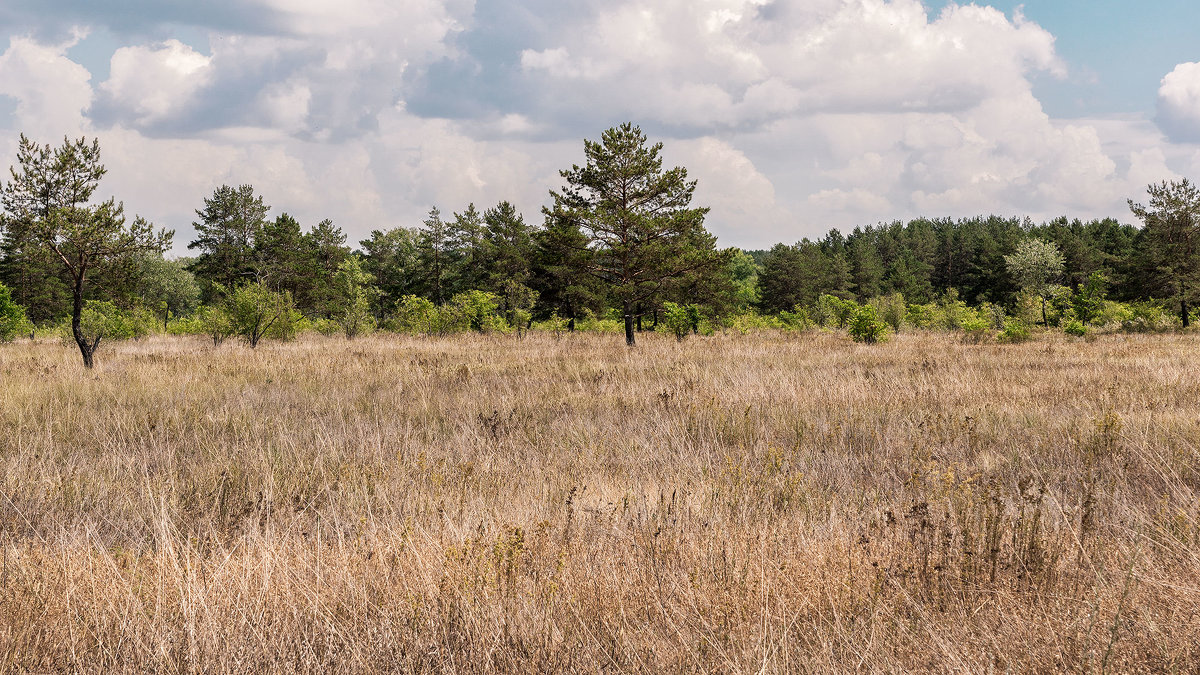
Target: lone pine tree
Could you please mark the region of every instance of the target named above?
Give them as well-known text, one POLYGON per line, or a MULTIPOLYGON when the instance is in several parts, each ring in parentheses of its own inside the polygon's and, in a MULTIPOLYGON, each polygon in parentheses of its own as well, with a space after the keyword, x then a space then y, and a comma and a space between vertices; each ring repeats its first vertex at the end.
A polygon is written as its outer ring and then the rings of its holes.
POLYGON ((95 274, 121 274, 132 268, 130 257, 149 252, 162 253, 168 246, 173 233, 165 230, 155 231, 150 223, 139 217, 131 224, 126 222, 122 205, 111 198, 97 205, 90 204, 91 199, 107 169, 100 163, 99 141, 65 139, 59 148, 37 145, 21 134, 18 147, 18 167, 10 168, 11 179, 0 188, 0 201, 5 212, 0 227, 52 254, 61 264, 69 279, 72 295, 72 334, 87 368, 94 367, 93 356, 104 335, 86 336, 81 326, 86 281, 95 274))
POLYGON ((660 143, 650 145, 639 127, 626 123, 603 132, 600 142, 584 140, 586 164, 559 172, 567 183, 560 192, 550 191, 554 204, 549 214, 576 224, 585 236, 585 244, 593 253, 588 259, 589 271, 611 287, 613 296, 622 308, 627 345, 635 345, 634 312, 637 305, 659 293, 665 281, 720 263, 724 258, 715 249, 715 238, 705 230, 703 222, 708 208, 690 206, 697 181, 688 181, 686 169, 680 167, 664 170, 660 143))

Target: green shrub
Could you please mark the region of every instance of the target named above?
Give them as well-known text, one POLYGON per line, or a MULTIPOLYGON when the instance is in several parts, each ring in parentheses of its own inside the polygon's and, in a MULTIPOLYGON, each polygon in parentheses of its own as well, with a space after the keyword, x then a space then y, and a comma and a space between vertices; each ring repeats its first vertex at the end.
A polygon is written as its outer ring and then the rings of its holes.
MULTIPOLYGON (((80 331, 86 342, 99 344, 105 341, 125 340, 137 337, 140 327, 136 318, 126 314, 112 302, 106 301, 87 300, 84 305, 80 318, 80 331)), ((73 347, 76 343, 69 317, 59 324, 57 331, 64 344, 73 347)), ((157 322, 152 317, 152 323, 157 322)))
POLYGON ((952 288, 947 290, 940 302, 943 327, 950 330, 956 330, 960 328, 964 320, 968 320, 975 313, 964 301, 960 300, 956 289, 952 288))
POLYGON ((548 318, 542 321, 535 322, 531 325, 533 330, 542 331, 549 331, 556 335, 560 335, 568 330, 569 321, 559 315, 556 309, 548 318))
MULTIPOLYGON (((229 321, 230 334, 244 338, 255 349, 260 340, 268 337, 287 341, 295 338, 302 316, 294 307, 290 293, 286 292, 281 293, 272 291, 260 282, 245 284, 236 288, 226 301, 224 309, 229 321)), ((214 342, 220 342, 214 335, 214 342)))
POLYGON ((975 313, 962 320, 960 324, 960 328, 963 332, 963 340, 970 343, 979 344, 990 341, 995 333, 989 320, 975 313))
POLYGON ((591 310, 585 309, 582 316, 576 320, 576 330, 588 332, 613 333, 620 333, 624 331, 623 319, 612 317, 597 317, 591 310))
POLYGON ((1072 319, 1063 323, 1063 330, 1066 334, 1078 337, 1085 337, 1088 333, 1088 328, 1079 319, 1072 319))
POLYGON ((848 323, 849 333, 855 341, 870 344, 886 340, 888 327, 878 316, 874 307, 870 305, 862 305, 850 317, 848 323))
POLYGON ((869 302, 875 308, 880 319, 888 325, 893 332, 899 332, 906 319, 907 309, 904 297, 901 293, 895 293, 874 298, 869 302))
POLYGON ((1160 304, 1150 301, 1136 302, 1127 304, 1128 316, 1121 323, 1122 330, 1130 332, 1164 332, 1177 326, 1178 318, 1172 313, 1168 313, 1160 304))
POLYGON ((841 298, 828 294, 823 294, 818 299, 811 312, 813 319, 821 326, 833 328, 845 328, 859 306, 855 301, 841 298))
POLYGON ((987 322, 990 327, 996 330, 1003 329, 1007 316, 1005 310, 1000 306, 996 304, 984 301, 976 311, 979 317, 987 322))
POLYGON ((1017 319, 1008 319, 1005 323, 1004 327, 996 339, 1002 343, 1013 344, 1029 341, 1032 337, 1029 326, 1023 322, 1017 319))
POLYGON ((778 318, 779 327, 792 331, 805 331, 813 328, 813 321, 810 316, 808 311, 802 306, 797 304, 791 312, 785 310, 780 312, 778 318))
POLYGON ((1073 302, 1077 318, 1085 324, 1104 325, 1102 315, 1106 302, 1105 298, 1108 281, 1107 277, 1101 272, 1092 272, 1089 276, 1087 282, 1081 287, 1074 297, 1073 302))
POLYGON ((690 310, 695 306, 685 306, 670 302, 664 303, 663 319, 660 323, 659 330, 673 335, 680 341, 686 338, 693 330, 693 315, 690 310))
POLYGON ((906 317, 906 322, 910 325, 922 329, 938 328, 944 325, 944 317, 939 306, 934 303, 919 305, 911 305, 907 308, 906 317))
POLYGON ((27 332, 27 322, 24 308, 13 302, 10 289, 0 283, 0 342, 11 342, 18 334, 27 332))
POLYGON ((202 335, 206 334, 206 331, 203 319, 203 314, 207 307, 203 307, 187 316, 173 317, 168 321, 165 332, 170 335, 181 336, 202 335))
POLYGON ((396 315, 392 321, 392 325, 397 331, 413 334, 431 335, 441 330, 441 317, 437 307, 428 299, 413 295, 406 295, 401 298, 396 307, 396 315))
POLYGON ((305 329, 310 329, 326 337, 331 337, 343 332, 343 327, 338 321, 329 319, 319 318, 306 322, 308 325, 300 324, 298 327, 299 332, 305 332, 305 329))
POLYGON ((509 332, 509 324, 498 314, 499 300, 495 294, 476 290, 456 294, 447 305, 440 308, 442 332, 459 332, 464 331, 485 332, 509 332))

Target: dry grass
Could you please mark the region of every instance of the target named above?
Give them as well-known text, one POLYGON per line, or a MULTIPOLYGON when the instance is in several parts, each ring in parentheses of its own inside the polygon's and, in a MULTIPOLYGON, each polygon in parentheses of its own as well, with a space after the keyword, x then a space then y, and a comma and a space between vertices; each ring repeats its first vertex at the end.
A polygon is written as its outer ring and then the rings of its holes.
POLYGON ((108 346, 95 373, 84 373, 75 354, 53 343, 0 346, 0 670, 275 671, 715 671, 719 672, 936 671, 1196 671, 1200 666, 1200 373, 1198 336, 1107 336, 1088 343, 1049 338, 1019 346, 970 346, 933 334, 906 335, 869 348, 832 335, 716 337, 683 342, 648 336, 631 352, 615 336, 417 339, 383 336, 351 342, 316 338, 249 349, 177 338, 108 346))

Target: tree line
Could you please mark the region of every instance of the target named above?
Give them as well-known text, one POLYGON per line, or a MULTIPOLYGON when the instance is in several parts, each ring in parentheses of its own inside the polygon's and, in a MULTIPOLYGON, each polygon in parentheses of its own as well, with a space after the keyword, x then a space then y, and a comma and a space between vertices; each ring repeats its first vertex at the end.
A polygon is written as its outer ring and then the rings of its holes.
POLYGON ((165 259, 173 234, 136 217, 129 221, 120 202, 92 200, 104 172, 97 141, 67 139, 57 148, 20 138, 17 162, 0 191, 0 305, 20 307, 26 323, 43 326, 70 319, 70 334, 88 366, 101 339, 118 331, 87 326, 136 309, 169 326, 172 319, 203 317, 214 337, 247 323, 250 343, 298 317, 340 322, 348 335, 393 324, 421 308, 459 307, 464 317, 484 302, 506 325, 521 327, 553 318, 571 330, 581 320, 607 316, 618 322, 631 346, 640 330, 667 318, 696 332, 702 319, 714 324, 738 315, 792 313, 833 299, 865 304, 879 297, 902 297, 906 306, 938 302, 950 296, 972 305, 1014 306, 1023 291, 1042 299, 1042 322, 1047 324, 1054 294, 1101 293, 1112 300, 1158 302, 1188 325, 1200 291, 1200 254, 1195 244, 1200 221, 1200 194, 1187 179, 1151 185, 1149 205, 1129 203, 1142 228, 1111 218, 1086 222, 1062 218, 1038 225, 1025 218, 920 219, 857 228, 758 251, 720 249, 704 224, 708 209, 691 205, 696 185, 683 167, 663 168, 660 143, 651 144, 638 127, 626 123, 584 143, 585 163, 560 172, 564 183, 533 223, 508 202, 447 212, 434 207, 418 226, 375 230, 354 246, 330 219, 305 227, 285 211, 276 214, 251 185, 221 186, 197 208, 188 258, 165 259))

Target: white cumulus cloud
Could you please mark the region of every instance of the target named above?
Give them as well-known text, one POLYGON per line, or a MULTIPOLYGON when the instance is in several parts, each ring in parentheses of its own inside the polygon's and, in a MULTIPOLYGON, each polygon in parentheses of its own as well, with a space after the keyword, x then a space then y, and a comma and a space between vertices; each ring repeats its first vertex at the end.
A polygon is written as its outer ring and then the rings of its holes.
POLYGON ((1174 140, 1186 142, 1200 142, 1200 63, 1190 62, 1177 65, 1174 70, 1163 78, 1158 93, 1158 122, 1163 131, 1174 140))
POLYGON ((177 40, 172 39, 156 45, 123 47, 113 53, 109 78, 99 88, 111 97, 114 104, 132 111, 140 125, 160 120, 189 106, 195 93, 207 84, 211 75, 211 59, 177 40))

